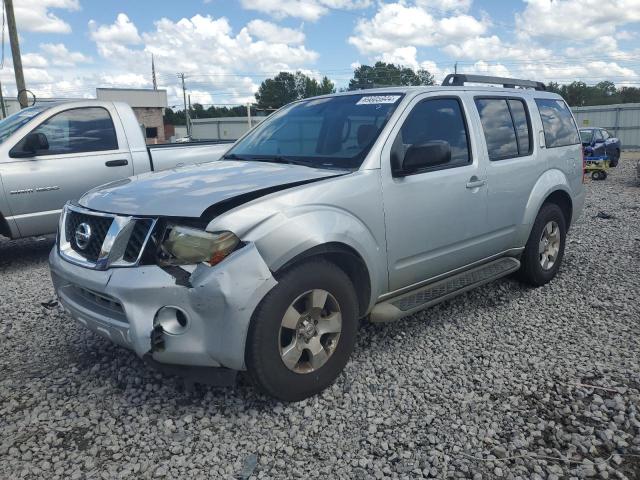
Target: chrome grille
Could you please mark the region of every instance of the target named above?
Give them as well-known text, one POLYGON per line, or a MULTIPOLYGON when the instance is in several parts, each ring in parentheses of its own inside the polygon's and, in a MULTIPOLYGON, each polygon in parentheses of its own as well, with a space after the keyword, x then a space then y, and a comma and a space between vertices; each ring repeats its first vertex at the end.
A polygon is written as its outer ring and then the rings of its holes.
POLYGON ((116 215, 93 211, 74 204, 67 204, 63 211, 59 232, 58 250, 66 260, 84 267, 102 270, 112 267, 128 267, 137 265, 155 225, 157 219, 116 215), (83 245, 79 245, 76 238, 78 230, 86 234, 88 225, 90 232, 83 245), (83 223, 87 225, 78 229, 83 223))
POLYGON ((73 250, 86 259, 94 262, 98 260, 105 238, 113 220, 111 217, 93 216, 77 212, 71 211, 67 217, 65 229, 67 238, 73 250), (75 234, 78 226, 84 224, 89 226, 92 233, 88 243, 83 249, 78 245, 75 234))

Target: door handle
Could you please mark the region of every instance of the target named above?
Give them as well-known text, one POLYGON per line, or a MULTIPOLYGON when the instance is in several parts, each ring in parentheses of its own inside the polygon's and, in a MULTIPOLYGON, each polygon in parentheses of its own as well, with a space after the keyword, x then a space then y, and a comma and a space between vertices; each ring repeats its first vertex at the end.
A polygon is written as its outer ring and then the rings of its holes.
POLYGON ((469 182, 466 183, 466 188, 469 189, 474 189, 482 186, 485 185, 486 181, 485 180, 481 180, 474 177, 472 177, 469 182))
POLYGON ((128 165, 128 160, 124 159, 120 159, 122 160, 112 160, 105 162, 105 165, 108 167, 113 167, 124 166, 128 165))

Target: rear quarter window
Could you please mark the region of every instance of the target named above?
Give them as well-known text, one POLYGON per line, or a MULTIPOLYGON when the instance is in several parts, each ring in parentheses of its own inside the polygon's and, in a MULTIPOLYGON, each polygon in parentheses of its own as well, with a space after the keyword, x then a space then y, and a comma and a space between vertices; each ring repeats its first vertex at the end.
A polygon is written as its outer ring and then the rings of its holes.
POLYGON ((563 100, 559 99, 535 99, 539 111, 543 126, 546 147, 551 148, 572 145, 580 143, 580 137, 569 108, 563 100))

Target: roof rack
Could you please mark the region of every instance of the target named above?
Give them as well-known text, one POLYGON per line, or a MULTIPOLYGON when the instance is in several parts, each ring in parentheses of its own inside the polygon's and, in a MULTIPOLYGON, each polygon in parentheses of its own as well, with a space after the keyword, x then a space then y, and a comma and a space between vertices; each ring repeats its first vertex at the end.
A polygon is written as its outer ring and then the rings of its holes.
POLYGON ((527 88, 532 88, 536 90, 546 90, 544 83, 535 81, 510 78, 479 75, 463 74, 448 74, 442 82, 442 86, 464 86, 466 82, 477 83, 496 84, 500 84, 505 88, 514 88, 518 87, 527 88))

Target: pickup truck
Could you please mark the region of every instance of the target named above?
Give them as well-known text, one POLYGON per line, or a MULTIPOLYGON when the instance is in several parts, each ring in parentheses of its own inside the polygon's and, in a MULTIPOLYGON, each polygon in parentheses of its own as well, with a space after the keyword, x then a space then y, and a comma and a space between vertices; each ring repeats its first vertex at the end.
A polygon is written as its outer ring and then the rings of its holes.
POLYGON ((22 110, 0 121, 0 234, 13 239, 30 236, 55 233, 62 208, 67 200, 76 200, 85 192, 96 186, 147 172, 216 160, 232 145, 222 142, 156 145, 147 147, 139 124, 131 108, 126 103, 89 100, 36 105, 22 110))
MULTIPOLYGON (((77 322, 161 368, 228 384, 238 370, 247 370, 257 387, 286 402, 300 400, 327 388, 343 370, 354 347, 361 317, 374 322, 392 321, 511 273, 535 287, 552 281, 562 264, 567 232, 582 210, 585 196, 581 142, 572 113, 560 95, 544 91, 542 82, 470 75, 447 76, 443 86, 400 87, 347 92, 297 101, 282 108, 236 142, 220 161, 140 177, 97 188, 67 206, 61 216, 58 238, 49 258, 52 279, 60 304, 77 322), (505 88, 473 86, 468 83, 499 84, 505 88)), ((542 295, 558 295, 553 286, 542 295)))

